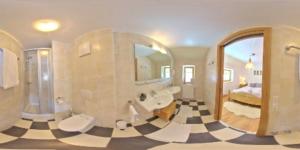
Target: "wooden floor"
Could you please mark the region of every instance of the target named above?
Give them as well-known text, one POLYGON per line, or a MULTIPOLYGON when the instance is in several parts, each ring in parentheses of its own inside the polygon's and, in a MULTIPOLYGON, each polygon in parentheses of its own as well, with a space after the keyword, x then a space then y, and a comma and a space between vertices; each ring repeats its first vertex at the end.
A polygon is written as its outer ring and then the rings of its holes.
MULTIPOLYGON (((258 129, 260 119, 259 118, 255 119, 250 118, 243 116, 238 116, 233 113, 228 111, 224 106, 223 108, 221 120, 230 126, 234 128, 240 129, 243 130, 252 132, 256 132, 258 129)), ((224 97, 224 103, 227 99, 227 97, 224 97)))

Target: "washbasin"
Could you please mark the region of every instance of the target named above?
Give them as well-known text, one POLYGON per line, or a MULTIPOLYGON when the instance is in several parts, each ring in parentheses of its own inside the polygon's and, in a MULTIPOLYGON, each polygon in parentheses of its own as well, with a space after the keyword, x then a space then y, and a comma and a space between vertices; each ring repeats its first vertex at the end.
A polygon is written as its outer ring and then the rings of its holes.
POLYGON ((162 94, 171 94, 172 95, 177 93, 181 91, 181 87, 179 86, 173 86, 171 87, 170 87, 163 89, 159 91, 157 91, 157 93, 162 94))
POLYGON ((179 86, 174 86, 166 89, 170 92, 170 93, 175 94, 181 91, 181 87, 179 86))
POLYGON ((181 88, 178 86, 174 86, 172 87, 166 88, 162 90, 158 91, 155 92, 157 93, 153 95, 148 93, 147 96, 147 97, 144 101, 140 101, 138 97, 136 100, 144 109, 145 109, 150 112, 155 110, 156 109, 160 109, 166 107, 172 103, 174 99, 173 94, 180 92, 181 88))

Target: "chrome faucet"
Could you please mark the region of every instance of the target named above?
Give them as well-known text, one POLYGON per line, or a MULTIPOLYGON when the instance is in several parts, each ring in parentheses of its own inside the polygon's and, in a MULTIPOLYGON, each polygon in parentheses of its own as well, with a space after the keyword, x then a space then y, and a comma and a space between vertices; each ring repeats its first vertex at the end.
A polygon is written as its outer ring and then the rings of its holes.
POLYGON ((156 95, 158 93, 156 91, 152 90, 151 89, 150 94, 152 97, 156 95))

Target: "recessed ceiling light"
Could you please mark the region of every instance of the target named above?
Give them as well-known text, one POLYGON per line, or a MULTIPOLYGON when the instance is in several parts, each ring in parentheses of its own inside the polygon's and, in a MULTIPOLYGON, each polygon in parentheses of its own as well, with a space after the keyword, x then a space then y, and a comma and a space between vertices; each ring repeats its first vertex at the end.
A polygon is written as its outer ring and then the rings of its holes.
POLYGON ((44 32, 51 32, 56 30, 60 27, 60 23, 58 21, 50 19, 41 19, 43 20, 38 20, 33 23, 34 28, 39 31, 44 32))

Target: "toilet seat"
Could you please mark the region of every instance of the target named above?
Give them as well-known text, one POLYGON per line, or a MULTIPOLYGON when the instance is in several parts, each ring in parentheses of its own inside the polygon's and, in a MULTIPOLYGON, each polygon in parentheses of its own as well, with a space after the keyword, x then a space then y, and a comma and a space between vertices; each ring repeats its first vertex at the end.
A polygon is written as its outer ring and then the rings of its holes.
POLYGON ((80 115, 75 115, 71 117, 61 121, 58 125, 58 128, 64 131, 71 132, 85 132, 91 129, 94 125, 95 119, 94 117, 83 114, 78 114, 80 115))

